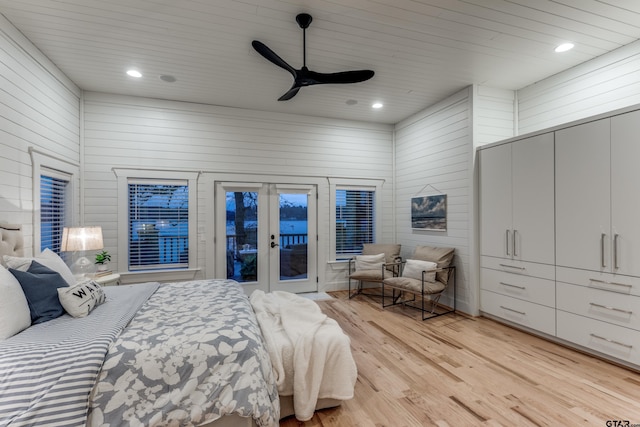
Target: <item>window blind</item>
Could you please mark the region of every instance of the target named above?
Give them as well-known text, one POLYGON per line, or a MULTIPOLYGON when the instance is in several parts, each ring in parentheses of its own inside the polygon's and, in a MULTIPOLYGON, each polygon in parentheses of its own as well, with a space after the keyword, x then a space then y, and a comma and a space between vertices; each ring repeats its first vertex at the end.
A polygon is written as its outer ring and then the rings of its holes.
POLYGON ((375 211, 374 201, 375 191, 352 189, 336 189, 336 259, 347 258, 351 256, 362 252, 363 244, 374 242, 375 231, 374 227, 375 211))
POLYGON ((60 255, 61 240, 63 227, 67 224, 67 205, 69 180, 44 174, 40 175, 40 235, 41 237, 40 247, 41 252, 47 248, 60 255))
POLYGON ((129 211, 129 271, 162 268, 187 268, 189 262, 188 225, 188 181, 172 180, 163 181, 159 180, 146 181, 142 180, 129 180, 128 185, 129 211))

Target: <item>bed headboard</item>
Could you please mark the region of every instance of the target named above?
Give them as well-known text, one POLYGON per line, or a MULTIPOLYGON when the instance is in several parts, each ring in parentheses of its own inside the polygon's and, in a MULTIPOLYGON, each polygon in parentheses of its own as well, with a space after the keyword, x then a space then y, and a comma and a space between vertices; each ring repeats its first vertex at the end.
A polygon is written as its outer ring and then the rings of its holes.
POLYGON ((14 224, 0 223, 0 264, 4 265, 3 255, 17 256, 24 257, 24 241, 21 226, 14 224))

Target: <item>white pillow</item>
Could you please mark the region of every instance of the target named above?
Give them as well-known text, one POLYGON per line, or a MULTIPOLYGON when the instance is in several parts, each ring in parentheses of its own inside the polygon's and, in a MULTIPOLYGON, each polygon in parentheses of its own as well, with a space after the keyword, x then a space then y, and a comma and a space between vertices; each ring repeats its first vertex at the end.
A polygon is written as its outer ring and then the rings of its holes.
POLYGON ((0 340, 6 339, 31 326, 31 318, 28 303, 21 286, 17 279, 5 268, 0 265, 0 340))
POLYGON ((355 266, 356 270, 381 270, 383 265, 385 262, 385 253, 373 255, 359 255, 355 257, 355 266))
POLYGON ((106 298, 104 291, 98 283, 92 280, 85 280, 68 287, 58 288, 58 295, 60 302, 67 313, 74 317, 85 317, 97 306, 103 303, 106 298))
POLYGON ((76 283, 76 279, 70 269, 62 259, 54 252, 47 248, 37 257, 28 258, 20 257, 16 257, 5 255, 4 258, 7 267, 26 272, 34 259, 39 263, 46 267, 59 273, 67 283, 71 286, 76 283))
POLYGON ((402 273, 402 277, 407 277, 419 280, 422 280, 422 272, 426 271, 425 277, 425 281, 434 282, 435 280, 435 271, 437 267, 437 263, 433 262, 420 260, 408 259, 403 269, 402 273))

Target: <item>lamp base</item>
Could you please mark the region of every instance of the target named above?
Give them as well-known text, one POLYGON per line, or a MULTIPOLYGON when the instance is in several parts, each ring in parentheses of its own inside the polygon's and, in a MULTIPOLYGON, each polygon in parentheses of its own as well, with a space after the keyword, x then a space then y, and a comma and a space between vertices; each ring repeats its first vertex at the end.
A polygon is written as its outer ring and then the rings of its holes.
POLYGON ((78 279, 84 278, 91 274, 95 273, 95 266, 86 256, 80 256, 71 266, 71 270, 75 277, 78 279))

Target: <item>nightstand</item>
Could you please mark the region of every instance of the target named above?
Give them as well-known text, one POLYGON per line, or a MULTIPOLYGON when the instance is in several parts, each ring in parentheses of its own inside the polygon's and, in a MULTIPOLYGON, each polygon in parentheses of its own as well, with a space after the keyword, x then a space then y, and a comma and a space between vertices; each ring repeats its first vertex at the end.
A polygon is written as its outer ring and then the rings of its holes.
POLYGON ((120 283, 120 275, 116 273, 112 274, 111 274, 94 278, 93 280, 102 286, 118 286, 120 283))

